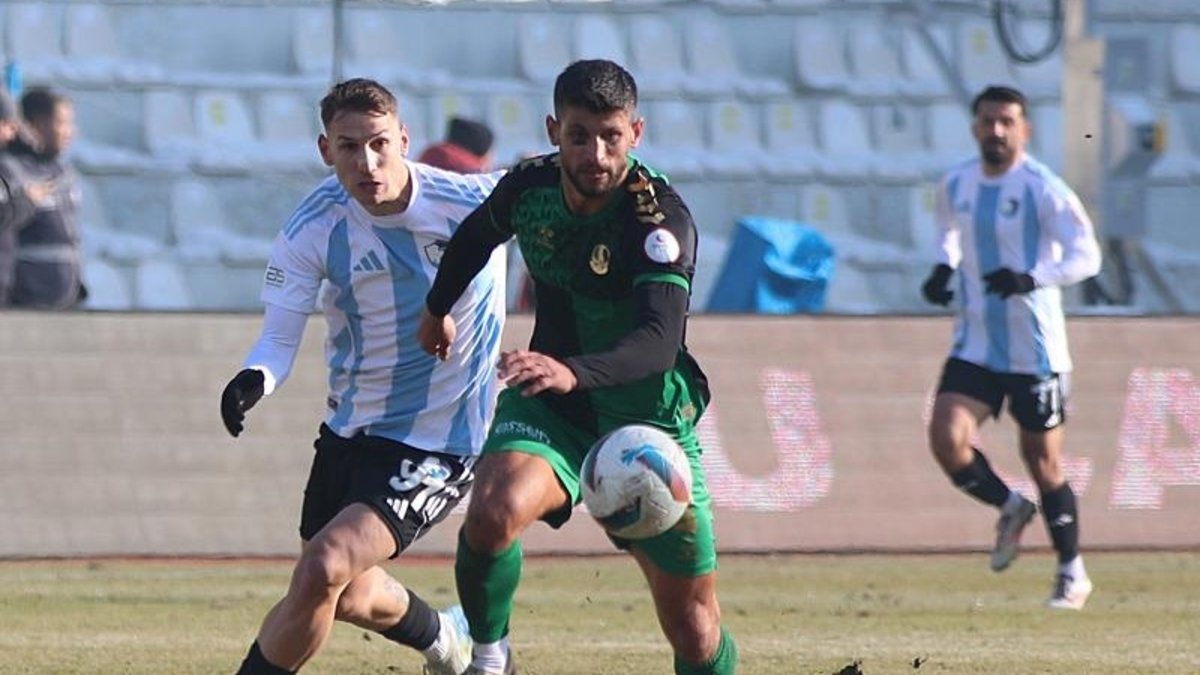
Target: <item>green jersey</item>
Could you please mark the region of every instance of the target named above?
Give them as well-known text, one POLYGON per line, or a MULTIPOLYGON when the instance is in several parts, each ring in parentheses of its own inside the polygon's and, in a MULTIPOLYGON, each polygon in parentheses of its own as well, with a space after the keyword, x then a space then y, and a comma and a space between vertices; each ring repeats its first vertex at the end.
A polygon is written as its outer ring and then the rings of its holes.
MULTIPOLYGON (((647 423, 673 430, 692 427, 708 399, 707 382, 681 339, 675 348, 674 363, 667 370, 629 378, 638 368, 620 358, 603 364, 610 370, 597 377, 592 371, 584 374, 590 356, 612 352, 639 327, 638 288, 649 283, 675 286, 674 292, 690 293, 698 236, 688 208, 663 176, 631 157, 627 177, 600 212, 588 215, 571 214, 564 199, 557 153, 526 160, 507 173, 481 208, 500 237, 515 236, 535 286, 536 314, 530 349, 562 360, 575 371, 581 388, 567 395, 542 394, 545 403, 573 423, 598 434, 627 423, 647 423)), ((686 320, 686 298, 675 319, 681 327, 686 320)))

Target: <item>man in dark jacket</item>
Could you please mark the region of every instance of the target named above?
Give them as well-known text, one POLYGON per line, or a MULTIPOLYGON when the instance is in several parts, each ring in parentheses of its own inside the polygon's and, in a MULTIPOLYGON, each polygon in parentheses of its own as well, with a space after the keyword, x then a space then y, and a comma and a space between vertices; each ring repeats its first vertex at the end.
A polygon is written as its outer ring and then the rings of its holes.
POLYGON ((75 307, 87 297, 81 278, 82 253, 77 215, 79 194, 75 173, 62 156, 69 146, 75 133, 74 105, 63 95, 43 87, 27 90, 21 99, 21 112, 30 133, 30 141, 19 137, 10 144, 8 153, 13 174, 13 192, 22 189, 35 206, 27 217, 14 223, 17 243, 15 271, 11 299, 12 306, 47 309, 65 309, 75 307))

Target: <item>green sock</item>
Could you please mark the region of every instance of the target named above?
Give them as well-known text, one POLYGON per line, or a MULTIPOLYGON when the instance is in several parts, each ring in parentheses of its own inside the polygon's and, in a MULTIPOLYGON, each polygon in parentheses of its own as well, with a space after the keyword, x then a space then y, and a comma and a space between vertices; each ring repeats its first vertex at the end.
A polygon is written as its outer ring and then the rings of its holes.
POLYGON ((479 553, 470 549, 460 528, 456 555, 455 570, 457 589, 461 605, 469 624, 472 638, 477 642, 486 643, 496 642, 508 634, 514 596, 521 576, 523 555, 519 540, 510 547, 494 555, 479 553))
POLYGON ((715 653, 707 663, 695 666, 686 663, 676 657, 674 663, 674 671, 676 675, 733 675, 736 671, 738 656, 736 644, 734 640, 724 627, 721 627, 721 639, 715 653))

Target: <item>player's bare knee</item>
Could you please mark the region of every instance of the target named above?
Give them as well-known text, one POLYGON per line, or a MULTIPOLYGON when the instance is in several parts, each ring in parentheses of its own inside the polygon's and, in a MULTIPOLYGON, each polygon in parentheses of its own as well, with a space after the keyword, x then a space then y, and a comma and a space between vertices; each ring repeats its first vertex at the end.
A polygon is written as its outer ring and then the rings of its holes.
POLYGON ((721 639, 719 622, 706 615, 695 614, 692 618, 683 622, 675 623, 666 629, 668 641, 679 658, 690 664, 700 664, 709 661, 718 648, 721 639))
POLYGON ((341 550, 331 546, 314 543, 302 555, 296 567, 293 588, 307 596, 327 595, 339 591, 353 579, 349 561, 341 550))
POLYGON ((496 499, 486 508, 470 509, 466 517, 464 530, 468 545, 474 550, 480 552, 493 553, 507 549, 519 536, 521 527, 516 510, 508 500, 496 499))

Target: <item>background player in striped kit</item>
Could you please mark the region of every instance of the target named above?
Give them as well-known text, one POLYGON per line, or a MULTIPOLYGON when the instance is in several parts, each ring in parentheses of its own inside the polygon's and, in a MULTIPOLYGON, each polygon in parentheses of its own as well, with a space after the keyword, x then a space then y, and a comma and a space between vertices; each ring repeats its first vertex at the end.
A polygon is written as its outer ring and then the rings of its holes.
POLYGON ((929 302, 946 306, 957 292, 960 298, 953 345, 942 373, 928 431, 932 451, 943 470, 962 491, 1001 510, 990 567, 997 572, 1007 568, 1017 554, 1020 535, 1037 510, 1035 504, 1009 488, 992 469, 982 452, 970 445, 979 425, 989 416, 998 417, 1005 399, 1018 426, 1021 456, 1040 493, 1042 512, 1060 564, 1048 607, 1080 610, 1093 589, 1080 555, 1077 501, 1061 467, 1070 362, 1060 288, 1097 275, 1102 259, 1092 224, 1076 195, 1059 177, 1024 151, 1030 135, 1025 96, 1009 87, 988 87, 974 99, 972 131, 981 155, 949 171, 938 192, 938 221, 941 231, 938 261, 921 290, 929 302), (956 292, 948 288, 955 269, 959 272, 956 292))
POLYGON ((468 666, 470 648, 461 614, 437 613, 378 566, 396 556, 447 515, 471 485, 474 464, 492 416, 497 385, 495 368, 504 318, 504 270, 502 254, 491 256, 450 313, 469 330, 472 341, 440 363, 410 341, 444 249, 458 223, 488 195, 501 174, 460 175, 406 160, 409 142, 394 95, 373 80, 355 79, 335 85, 319 104, 324 131, 317 141, 323 160, 336 171, 305 198, 277 237, 265 275, 263 333, 222 395, 221 416, 231 435, 242 432, 245 411, 283 382, 292 366, 308 316, 319 303, 328 324, 326 347, 330 383, 327 418, 320 428, 302 509, 300 532, 304 544, 286 596, 268 613, 239 674, 294 673, 316 653, 338 618, 423 652, 427 674, 458 675, 468 666))

